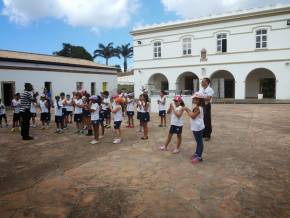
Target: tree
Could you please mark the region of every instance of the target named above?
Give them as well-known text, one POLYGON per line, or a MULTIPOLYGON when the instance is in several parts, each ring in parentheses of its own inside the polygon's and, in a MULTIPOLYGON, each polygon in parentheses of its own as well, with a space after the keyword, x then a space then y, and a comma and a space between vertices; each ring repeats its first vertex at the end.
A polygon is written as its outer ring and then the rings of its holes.
POLYGON ((133 47, 129 45, 131 44, 129 42, 128 44, 122 45, 118 47, 118 51, 121 56, 122 56, 124 60, 123 64, 124 68, 124 72, 127 72, 127 60, 128 58, 132 58, 133 54, 133 47))
POLYGON ((118 49, 117 49, 113 47, 113 43, 111 42, 107 45, 105 45, 101 43, 99 43, 98 47, 99 48, 94 51, 94 55, 93 58, 100 57, 101 57, 105 58, 106 62, 106 65, 108 65, 108 60, 113 57, 117 57, 120 58, 119 54, 118 49))
POLYGON ((59 51, 53 52, 53 55, 68 57, 75 58, 85 59, 88 60, 93 61, 93 57, 92 56, 84 47, 80 46, 75 46, 68 43, 63 43, 63 49, 59 51))

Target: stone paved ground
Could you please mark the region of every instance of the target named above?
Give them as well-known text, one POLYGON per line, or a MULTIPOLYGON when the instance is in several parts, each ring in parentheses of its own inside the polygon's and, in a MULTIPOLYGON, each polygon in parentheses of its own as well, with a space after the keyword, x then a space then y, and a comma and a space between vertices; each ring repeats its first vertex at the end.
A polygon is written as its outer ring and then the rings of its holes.
POLYGON ((119 145, 111 144, 112 132, 108 132, 101 144, 95 146, 88 144, 89 138, 85 136, 80 137, 73 134, 73 128, 63 135, 55 135, 52 129, 45 131, 36 128, 32 132, 36 139, 32 142, 22 142, 17 133, 12 133, 5 129, 0 129, 0 217, 72 217, 167 217, 194 217, 290 217, 290 105, 213 105, 214 121, 214 134, 212 140, 205 144, 204 162, 193 167, 189 160, 194 148, 193 138, 188 128, 188 118, 186 120, 181 153, 177 155, 159 152, 158 147, 163 142, 168 130, 158 128, 156 114, 150 124, 150 139, 146 142, 139 140, 140 135, 132 129, 127 130, 124 142, 119 145))

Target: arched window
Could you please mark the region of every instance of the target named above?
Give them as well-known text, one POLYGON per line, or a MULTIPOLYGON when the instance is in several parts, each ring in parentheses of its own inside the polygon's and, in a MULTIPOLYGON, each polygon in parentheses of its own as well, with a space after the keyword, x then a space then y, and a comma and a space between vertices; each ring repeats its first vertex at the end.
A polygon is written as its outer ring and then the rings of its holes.
POLYGON ((190 55, 192 54, 191 43, 191 38, 184 38, 182 41, 183 55, 190 55))
POLYGON ((256 31, 256 48, 258 49, 263 48, 267 48, 268 40, 268 38, 267 33, 268 33, 267 29, 260 29, 256 31))

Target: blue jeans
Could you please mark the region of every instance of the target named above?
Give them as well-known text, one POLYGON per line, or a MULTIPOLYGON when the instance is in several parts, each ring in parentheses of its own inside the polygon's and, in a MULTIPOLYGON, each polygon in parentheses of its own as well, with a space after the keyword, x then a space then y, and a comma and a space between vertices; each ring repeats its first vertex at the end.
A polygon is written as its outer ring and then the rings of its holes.
POLYGON ((193 134, 195 139, 197 143, 196 150, 195 154, 200 158, 202 158, 203 148, 204 147, 203 144, 203 133, 204 131, 202 130, 200 131, 193 131, 193 134))

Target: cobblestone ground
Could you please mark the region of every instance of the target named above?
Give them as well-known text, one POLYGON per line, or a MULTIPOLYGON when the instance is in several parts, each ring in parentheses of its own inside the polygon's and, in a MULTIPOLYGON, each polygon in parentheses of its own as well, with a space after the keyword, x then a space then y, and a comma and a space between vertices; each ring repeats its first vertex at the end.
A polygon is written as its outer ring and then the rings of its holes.
MULTIPOLYGON (((92 145, 88 143, 91 139, 86 136, 76 136, 72 127, 62 135, 54 135, 54 127, 48 130, 32 129, 33 141, 21 141, 18 133, 13 133, 5 128, 0 129, 0 217, 73 217, 167 217, 188 218, 203 217, 290 217, 290 105, 213 105, 214 131, 212 140, 205 143, 204 162, 198 165, 192 166, 189 159, 195 147, 192 135, 188 128, 189 124, 187 116, 183 135, 182 152, 176 156, 168 152, 159 152, 158 148, 164 141, 169 129, 157 127, 159 118, 154 114, 150 126, 150 139, 142 142, 136 129, 126 129, 123 144, 112 145, 113 132, 109 130, 100 145, 92 145)), ((174 148, 174 141, 170 148, 174 148)))

